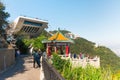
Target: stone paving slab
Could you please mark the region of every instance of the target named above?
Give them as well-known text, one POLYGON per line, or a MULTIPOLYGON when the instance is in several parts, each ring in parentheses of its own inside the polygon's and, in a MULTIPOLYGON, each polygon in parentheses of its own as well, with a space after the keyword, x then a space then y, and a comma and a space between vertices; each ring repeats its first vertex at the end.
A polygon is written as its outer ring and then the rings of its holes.
POLYGON ((33 63, 32 59, 33 61, 32 56, 21 56, 16 62, 15 66, 14 66, 3 73, 0 74, 0 80, 40 80, 40 68, 33 68, 33 63))

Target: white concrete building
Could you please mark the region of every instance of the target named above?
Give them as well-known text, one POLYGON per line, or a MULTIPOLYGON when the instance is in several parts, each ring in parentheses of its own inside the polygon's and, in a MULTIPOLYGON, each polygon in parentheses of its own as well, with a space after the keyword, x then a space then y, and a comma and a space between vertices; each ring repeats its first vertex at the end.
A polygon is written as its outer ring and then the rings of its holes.
POLYGON ((77 35, 76 35, 72 33, 66 33, 65 36, 72 39, 75 39, 81 36, 77 35))
POLYGON ((8 32, 12 32, 10 33, 15 34, 20 31, 30 35, 34 35, 33 36, 37 34, 40 34, 42 31, 43 30, 46 28, 48 28, 48 22, 46 21, 40 20, 36 18, 32 18, 21 16, 19 16, 19 17, 15 19, 15 20, 10 27, 11 27, 11 30, 8 32))

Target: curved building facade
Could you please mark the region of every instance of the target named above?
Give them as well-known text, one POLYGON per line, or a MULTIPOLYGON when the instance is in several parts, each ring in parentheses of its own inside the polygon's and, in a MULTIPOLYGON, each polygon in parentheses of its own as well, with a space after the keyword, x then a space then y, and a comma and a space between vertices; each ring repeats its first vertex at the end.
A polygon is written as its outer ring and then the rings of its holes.
POLYGON ((14 22, 13 21, 13 26, 10 28, 12 28, 12 32, 11 30, 12 34, 15 34, 19 32, 23 32, 29 35, 33 35, 32 36, 39 34, 46 28, 48 28, 48 22, 46 21, 40 20, 35 18, 31 18, 22 16, 18 16, 20 17, 16 18, 14 22))

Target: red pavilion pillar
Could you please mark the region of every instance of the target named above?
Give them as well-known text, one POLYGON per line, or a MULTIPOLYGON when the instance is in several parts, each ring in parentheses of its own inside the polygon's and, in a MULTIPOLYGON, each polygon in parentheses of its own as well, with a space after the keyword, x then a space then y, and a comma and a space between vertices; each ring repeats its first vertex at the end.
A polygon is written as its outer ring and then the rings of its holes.
POLYGON ((66 49, 66 55, 68 58, 69 52, 69 46, 67 44, 66 49))

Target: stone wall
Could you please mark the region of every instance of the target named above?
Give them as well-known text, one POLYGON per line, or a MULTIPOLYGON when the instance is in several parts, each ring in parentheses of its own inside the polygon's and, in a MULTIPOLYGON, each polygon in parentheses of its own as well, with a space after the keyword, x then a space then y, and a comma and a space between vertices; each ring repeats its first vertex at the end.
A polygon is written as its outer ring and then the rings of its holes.
POLYGON ((45 80, 65 80, 56 70, 51 64, 49 64, 47 60, 43 57, 42 60, 42 69, 44 73, 44 76, 45 80))
POLYGON ((0 51, 0 72, 4 71, 5 70, 9 67, 15 63, 15 50, 13 49, 1 48, 0 51))

